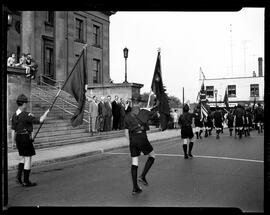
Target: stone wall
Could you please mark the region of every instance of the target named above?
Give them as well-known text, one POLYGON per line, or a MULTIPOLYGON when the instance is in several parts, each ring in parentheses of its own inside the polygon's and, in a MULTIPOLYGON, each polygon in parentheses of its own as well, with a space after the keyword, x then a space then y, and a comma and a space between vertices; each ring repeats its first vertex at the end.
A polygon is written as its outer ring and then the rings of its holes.
POLYGON ((143 86, 142 84, 132 83, 128 83, 118 84, 116 83, 114 84, 96 85, 92 86, 88 86, 88 90, 87 94, 90 98, 91 97, 94 95, 98 97, 99 100, 101 96, 105 96, 106 98, 109 94, 111 97, 113 102, 115 95, 118 95, 119 98, 123 98, 125 100, 133 98, 137 98, 140 94, 140 90, 143 86))

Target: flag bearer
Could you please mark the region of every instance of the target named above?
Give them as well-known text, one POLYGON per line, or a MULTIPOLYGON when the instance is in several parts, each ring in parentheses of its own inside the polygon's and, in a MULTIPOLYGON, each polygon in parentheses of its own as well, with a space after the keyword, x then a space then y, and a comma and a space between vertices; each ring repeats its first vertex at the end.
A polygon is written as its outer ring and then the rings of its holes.
POLYGON ((234 118, 233 111, 232 109, 228 112, 227 117, 227 123, 230 134, 231 137, 232 135, 234 121, 234 118))
POLYGON ((254 111, 254 118, 255 124, 255 128, 257 128, 258 132, 258 133, 262 133, 263 132, 263 128, 264 114, 264 110, 259 102, 258 105, 254 111))
POLYGON ((133 184, 133 188, 132 195, 142 192, 142 188, 138 186, 137 179, 137 174, 139 157, 142 151, 144 155, 148 155, 148 158, 146 162, 142 173, 138 179, 141 182, 145 185, 149 185, 146 179, 146 175, 150 169, 154 162, 155 158, 155 154, 152 146, 148 140, 146 130, 150 129, 147 124, 147 120, 143 120, 138 118, 140 111, 140 107, 134 104, 130 111, 126 113, 124 121, 125 127, 125 135, 129 142, 129 146, 132 162, 131 169, 131 173, 133 184))
POLYGON ((196 138, 199 139, 199 138, 201 139, 202 138, 201 135, 203 131, 203 119, 201 119, 200 108, 197 106, 195 109, 194 113, 195 121, 195 128, 196 138))
POLYGON ((191 152, 192 152, 193 144, 193 139, 194 135, 193 132, 192 125, 194 125, 194 114, 190 113, 189 111, 189 107, 186 103, 183 108, 183 114, 180 115, 179 119, 179 123, 181 130, 181 137, 183 140, 183 144, 184 158, 187 159, 190 157, 192 158, 193 156, 191 152))
POLYGON ((24 94, 18 95, 18 97, 16 102, 18 106, 17 110, 12 117, 11 130, 12 128, 12 143, 14 147, 16 142, 17 151, 21 157, 21 161, 18 165, 18 170, 16 178, 17 183, 21 184, 26 187, 35 186, 37 183, 32 183, 29 179, 31 168, 31 159, 34 154, 35 156, 35 151, 32 138, 33 124, 42 123, 45 119, 49 111, 48 109, 40 118, 34 117, 32 113, 26 112, 28 99, 24 94), (22 182, 22 173, 24 173, 24 179, 22 182))
POLYGON ((216 131, 216 138, 218 139, 220 138, 219 133, 221 132, 223 125, 222 126, 223 120, 223 115, 221 110, 217 105, 216 110, 213 115, 214 124, 216 131))
POLYGON ((243 107, 239 104, 238 104, 235 110, 234 114, 234 118, 235 130, 236 134, 238 134, 240 139, 242 138, 242 134, 244 122, 244 111, 243 107))

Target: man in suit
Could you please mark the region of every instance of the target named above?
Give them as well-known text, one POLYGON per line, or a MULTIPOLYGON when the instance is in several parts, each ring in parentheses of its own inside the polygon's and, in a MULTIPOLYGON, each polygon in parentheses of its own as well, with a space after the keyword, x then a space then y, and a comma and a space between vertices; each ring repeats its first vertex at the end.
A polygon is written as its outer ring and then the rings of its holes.
POLYGON ((116 94, 115 99, 112 103, 112 107, 113 123, 113 130, 121 129, 120 128, 119 124, 120 118, 120 112, 121 106, 119 105, 121 105, 118 99, 119 99, 119 98, 116 94))
POLYGON ((99 99, 101 99, 98 105, 98 111, 100 123, 99 122, 99 126, 100 124, 99 129, 101 132, 104 131, 105 125, 105 116, 106 114, 105 101, 104 102, 105 98, 104 96, 100 96, 102 97, 99 99))
POLYGON ((104 124, 105 122, 104 128, 105 126, 105 131, 111 131, 112 127, 112 111, 111 96, 109 95, 108 94, 107 99, 105 102, 105 109, 106 111, 105 116, 105 120, 104 124))
POLYGON ((99 114, 98 111, 98 101, 96 96, 94 95, 92 99, 90 100, 89 107, 89 111, 91 115, 91 124, 92 132, 96 132, 97 130, 97 119, 99 114))

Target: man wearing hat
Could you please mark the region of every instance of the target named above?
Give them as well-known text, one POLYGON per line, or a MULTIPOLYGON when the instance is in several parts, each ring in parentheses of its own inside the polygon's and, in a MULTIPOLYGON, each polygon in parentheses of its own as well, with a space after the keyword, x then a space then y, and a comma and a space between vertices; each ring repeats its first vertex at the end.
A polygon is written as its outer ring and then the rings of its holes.
MULTIPOLYGON (((143 169, 142 173, 138 179, 144 185, 149 185, 146 179, 146 175, 150 169, 154 162, 155 158, 155 154, 153 148, 148 139, 146 131, 149 129, 147 122, 149 118, 153 114, 149 111, 145 110, 140 110, 140 107, 137 105, 133 105, 130 111, 126 112, 124 121, 125 127, 125 135, 129 141, 129 147, 132 160, 131 171, 132 178, 133 184, 133 188, 132 195, 142 192, 142 188, 138 186, 137 179, 138 159, 142 151, 144 155, 148 155, 148 158, 143 169)), ((129 104, 126 105, 130 107, 129 104)))
POLYGON ((18 170, 16 179, 17 183, 21 184, 26 187, 35 186, 37 183, 32 183, 29 179, 31 168, 31 159, 34 154, 35 156, 35 151, 32 138, 33 124, 37 124, 42 123, 45 119, 49 111, 48 109, 40 118, 35 118, 32 114, 26 111, 28 101, 27 97, 23 94, 18 96, 16 103, 18 104, 18 108, 12 117, 11 127, 12 131, 12 144, 16 146, 21 157, 21 161, 18 165, 18 170), (22 173, 24 173, 24 179, 22 182, 22 173))
POLYGON ((181 130, 181 137, 183 140, 183 144, 184 158, 187 159, 190 157, 192 158, 193 156, 191 152, 192 152, 193 144, 193 138, 194 136, 192 126, 194 123, 195 118, 194 114, 190 113, 189 110, 190 109, 188 105, 186 103, 183 108, 183 114, 180 115, 179 119, 179 123, 181 130), (187 154, 187 150, 188 148, 188 152, 187 154))

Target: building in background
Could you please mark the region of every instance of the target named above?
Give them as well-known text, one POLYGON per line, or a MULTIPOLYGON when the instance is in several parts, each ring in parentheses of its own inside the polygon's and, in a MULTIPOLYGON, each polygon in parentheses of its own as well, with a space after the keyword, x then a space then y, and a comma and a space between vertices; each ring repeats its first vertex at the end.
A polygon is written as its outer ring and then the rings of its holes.
POLYGON ((254 99, 257 102, 264 103, 264 77, 262 69, 262 58, 258 58, 258 75, 253 71, 252 75, 248 77, 243 77, 221 78, 205 79, 204 84, 206 92, 206 98, 208 101, 209 106, 213 108, 217 105, 220 107, 225 107, 224 100, 225 91, 227 90, 228 98, 230 107, 233 107, 239 103, 250 105, 254 103, 254 99))
POLYGON ((30 53, 38 65, 37 81, 41 79, 46 82, 53 85, 60 85, 64 82, 71 71, 85 44, 89 45, 87 49, 87 59, 88 85, 89 87, 88 94, 104 95, 110 94, 112 95, 117 94, 122 97, 127 98, 137 97, 140 93, 140 89, 143 85, 134 83, 118 84, 111 83, 110 73, 109 50, 109 38, 110 16, 116 13, 114 11, 12 11, 13 20, 11 26, 8 32, 7 51, 8 56, 12 53, 16 54, 18 59, 22 53, 30 53))

